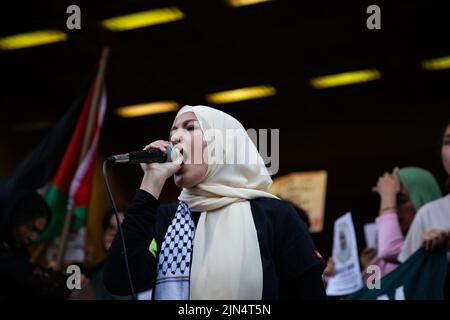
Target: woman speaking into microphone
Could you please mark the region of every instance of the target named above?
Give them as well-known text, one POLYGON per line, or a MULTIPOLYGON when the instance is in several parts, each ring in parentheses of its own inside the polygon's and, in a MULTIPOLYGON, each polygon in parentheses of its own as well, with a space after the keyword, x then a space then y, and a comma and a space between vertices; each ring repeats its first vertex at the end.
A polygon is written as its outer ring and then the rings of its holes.
MULTIPOLYGON (((125 215, 122 225, 132 281, 137 293, 153 288, 153 300, 195 300, 204 299, 217 300, 302 299, 325 299, 325 293, 321 275, 326 265, 318 253, 304 224, 290 204, 277 198, 269 192, 272 181, 261 157, 247 133, 239 121, 224 112, 205 106, 184 106, 178 113, 171 128, 169 141, 156 141, 146 146, 145 150, 155 148, 165 152, 168 143, 180 152, 174 162, 141 164, 144 173, 141 185, 125 215), (176 204, 160 204, 158 200, 165 181, 173 175, 175 184, 182 189, 176 204), (245 153, 245 161, 235 161, 235 155, 242 158, 245 153), (229 134, 234 134, 233 139, 229 139, 229 134)), ((110 247, 103 275, 106 288, 113 294, 129 296, 130 290, 122 253, 121 240, 118 234, 110 247)))

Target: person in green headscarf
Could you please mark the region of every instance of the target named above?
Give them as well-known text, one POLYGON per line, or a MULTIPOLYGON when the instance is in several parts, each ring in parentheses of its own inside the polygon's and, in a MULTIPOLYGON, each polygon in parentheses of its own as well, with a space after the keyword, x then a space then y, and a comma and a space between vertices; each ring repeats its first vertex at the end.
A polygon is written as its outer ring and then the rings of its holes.
POLYGON ((432 173, 425 169, 417 167, 407 167, 400 169, 396 167, 392 173, 386 173, 378 179, 377 185, 372 189, 380 195, 380 208, 379 215, 383 216, 389 213, 396 213, 403 236, 405 236, 417 211, 425 204, 443 196, 438 183, 432 173))
POLYGON ((364 249, 360 257, 362 266, 364 271, 364 277, 366 277, 365 270, 369 265, 378 265, 381 270, 381 277, 395 269, 399 265, 398 256, 403 247, 405 237, 418 210, 427 203, 442 197, 442 193, 438 183, 432 174, 427 170, 417 167, 407 167, 400 169, 397 167, 390 173, 386 172, 378 180, 376 185, 372 190, 380 195, 380 205, 379 214, 375 221, 378 229, 378 237, 377 248, 368 248, 364 249))
POLYGON ((427 203, 442 197, 442 193, 438 183, 434 176, 427 170, 417 167, 406 167, 398 170, 398 174, 400 182, 400 192, 397 193, 397 213, 402 231, 405 236, 411 225, 416 213, 421 207, 427 203), (406 208, 412 208, 407 210, 406 208))

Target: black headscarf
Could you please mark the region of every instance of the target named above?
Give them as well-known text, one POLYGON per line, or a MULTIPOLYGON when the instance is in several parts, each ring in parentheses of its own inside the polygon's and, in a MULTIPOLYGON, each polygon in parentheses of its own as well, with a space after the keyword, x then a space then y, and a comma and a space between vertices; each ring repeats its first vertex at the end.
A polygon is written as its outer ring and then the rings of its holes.
POLYGON ((32 190, 21 190, 8 194, 3 194, 1 198, 0 207, 0 240, 5 241, 8 245, 12 245, 11 232, 13 227, 16 225, 27 221, 34 220, 39 217, 46 217, 47 221, 49 221, 51 212, 46 202, 39 194, 32 190))

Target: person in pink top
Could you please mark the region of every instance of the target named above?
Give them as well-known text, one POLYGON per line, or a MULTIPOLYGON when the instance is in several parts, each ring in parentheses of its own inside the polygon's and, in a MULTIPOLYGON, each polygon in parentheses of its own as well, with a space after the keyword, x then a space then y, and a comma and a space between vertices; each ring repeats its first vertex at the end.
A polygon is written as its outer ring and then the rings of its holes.
POLYGON ((439 185, 433 175, 428 171, 424 169, 416 167, 407 167, 400 169, 397 167, 390 173, 386 173, 379 178, 376 186, 372 190, 380 195, 380 207, 379 214, 375 221, 378 229, 378 248, 364 248, 360 258, 363 271, 363 279, 366 280, 369 275, 366 272, 368 265, 377 265, 380 269, 381 277, 386 275, 397 267, 399 263, 398 256, 402 249, 406 235, 411 225, 417 211, 425 204, 441 197, 442 195, 439 185))

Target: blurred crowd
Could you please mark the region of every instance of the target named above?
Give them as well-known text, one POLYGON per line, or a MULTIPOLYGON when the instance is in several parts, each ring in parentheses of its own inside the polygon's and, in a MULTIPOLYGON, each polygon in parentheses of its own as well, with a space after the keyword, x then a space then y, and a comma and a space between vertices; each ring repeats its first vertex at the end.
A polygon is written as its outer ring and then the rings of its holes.
MULTIPOLYGON (((422 247, 432 252, 446 247, 448 251, 450 247, 450 193, 450 141, 450 122, 448 122, 443 132, 441 152, 442 163, 447 174, 446 187, 446 196, 442 191, 436 178, 425 168, 416 167, 394 168, 391 172, 387 171, 380 177, 372 190, 379 194, 380 202, 378 210, 378 216, 375 220, 377 228, 377 239, 376 248, 364 248, 361 252, 359 257, 362 273, 363 283, 367 283, 368 275, 367 269, 370 265, 379 267, 381 277, 386 276, 404 262, 422 247)), ((336 274, 335 261, 333 257, 329 257, 326 268, 323 275, 325 283, 336 274)), ((447 301, 450 296, 450 280, 447 272, 444 288, 444 296, 447 301)), ((447 261, 450 261, 450 255, 447 250, 447 261)))
MULTIPOLYGON (((376 248, 364 248, 360 254, 361 275, 364 284, 368 276, 367 268, 372 265, 378 266, 382 276, 389 274, 421 248, 432 251, 445 247, 450 251, 450 166, 450 121, 443 130, 441 151, 442 163, 447 175, 446 191, 442 191, 438 182, 446 177, 435 177, 425 168, 415 167, 387 168, 386 172, 375 181, 372 191, 379 195, 380 202, 378 210, 378 216, 375 220, 378 232, 376 248)), ((103 284, 102 275, 103 262, 88 268, 81 264, 81 290, 69 290, 67 286, 68 275, 53 261, 47 261, 44 266, 33 259, 31 248, 41 232, 49 223, 52 213, 43 198, 34 191, 25 190, 10 196, 7 204, 1 208, 0 219, 0 291, 0 298, 27 297, 37 297, 55 299, 127 299, 131 297, 117 297, 108 293, 103 284)), ((106 213, 102 224, 104 251, 108 250, 118 230, 117 220, 112 211, 106 213)), ((336 273, 334 257, 329 257, 323 276, 325 285, 336 273)), ((447 300, 450 295, 450 283, 447 271, 444 293, 447 300)), ((302 209, 297 208, 300 216, 307 225, 308 217, 302 209)), ((119 220, 123 220, 125 209, 123 206, 119 215, 119 220)))

